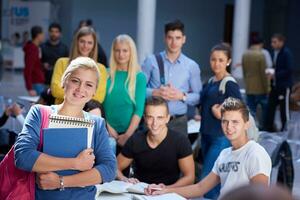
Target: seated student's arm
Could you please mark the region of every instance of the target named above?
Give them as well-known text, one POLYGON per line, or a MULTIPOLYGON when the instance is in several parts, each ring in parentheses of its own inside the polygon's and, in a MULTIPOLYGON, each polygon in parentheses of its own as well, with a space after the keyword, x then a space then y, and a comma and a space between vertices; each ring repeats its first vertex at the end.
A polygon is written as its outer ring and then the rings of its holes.
POLYGON ((11 107, 9 107, 5 109, 5 113, 4 111, 2 115, 0 118, 0 127, 4 125, 8 119, 11 114, 11 107))
POLYGON ((183 186, 192 184, 193 182, 194 184, 195 176, 195 169, 193 157, 194 156, 191 155, 187 156, 178 160, 180 170, 182 174, 182 177, 175 182, 174 184, 166 186, 168 188, 183 186))
POLYGON ((219 176, 212 172, 202 180, 199 182, 195 184, 181 187, 171 188, 165 188, 161 190, 155 190, 151 189, 157 187, 156 185, 150 185, 145 191, 147 195, 156 195, 168 193, 176 193, 187 198, 193 198, 202 196, 210 190, 215 186, 220 183, 220 179, 219 176))
POLYGON ((176 136, 176 140, 174 148, 174 153, 176 153, 178 165, 181 173, 182 175, 176 182, 171 185, 165 186, 170 188, 182 186, 189 185, 194 183, 195 175, 195 170, 192 149, 189 139, 185 136, 181 134, 176 136))
POLYGON ((255 176, 250 179, 250 183, 253 184, 261 184, 267 186, 269 185, 269 177, 263 174, 259 174, 255 176))
POLYGON ((127 178, 127 177, 123 175, 122 171, 128 167, 130 166, 133 161, 134 155, 134 149, 136 138, 135 136, 134 136, 130 138, 123 147, 121 152, 118 154, 117 159, 117 169, 117 179, 122 181, 129 182, 134 184, 139 182, 139 180, 135 178, 127 178))
POLYGON ((25 118, 24 117, 22 113, 23 110, 22 109, 19 104, 15 103, 12 105, 12 112, 13 114, 22 126, 24 123, 25 118))
POLYGON ((133 161, 133 159, 129 158, 128 158, 121 153, 119 153, 117 157, 117 164, 118 168, 117 173, 117 177, 115 177, 119 180, 127 182, 131 182, 134 183, 139 181, 135 181, 138 179, 131 178, 127 178, 127 177, 123 175, 122 171, 128 167, 130 166, 133 161))
POLYGON ((255 149, 255 153, 251 154, 247 160, 246 162, 247 168, 247 172, 250 179, 250 183, 253 184, 261 184, 267 186, 269 185, 270 175, 271 175, 272 165, 271 160, 268 154, 263 147, 259 146, 259 148, 255 149))

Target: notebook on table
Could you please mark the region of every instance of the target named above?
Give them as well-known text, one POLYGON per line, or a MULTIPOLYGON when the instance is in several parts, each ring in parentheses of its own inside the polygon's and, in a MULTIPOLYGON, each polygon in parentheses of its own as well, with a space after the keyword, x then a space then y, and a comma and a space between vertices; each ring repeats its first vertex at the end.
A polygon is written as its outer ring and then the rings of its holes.
POLYGON ((96 199, 111 200, 117 199, 122 200, 122 199, 126 200, 130 199, 131 200, 186 200, 185 198, 175 193, 172 193, 154 196, 148 196, 144 195, 144 189, 148 187, 148 183, 141 182, 134 184, 121 181, 113 180, 115 181, 95 185, 97 191, 96 195, 96 199))
POLYGON ((102 184, 99 184, 95 185, 97 189, 97 193, 96 197, 98 195, 102 192, 106 192, 116 194, 131 192, 130 193, 144 194, 144 189, 148 187, 148 184, 143 182, 141 182, 134 184, 122 181, 115 180, 113 181, 102 184))

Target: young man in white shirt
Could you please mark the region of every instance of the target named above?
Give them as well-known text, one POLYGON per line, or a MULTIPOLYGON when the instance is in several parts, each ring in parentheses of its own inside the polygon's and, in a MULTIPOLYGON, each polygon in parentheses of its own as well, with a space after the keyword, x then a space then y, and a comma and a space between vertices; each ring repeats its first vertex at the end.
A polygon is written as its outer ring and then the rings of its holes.
POLYGON ((173 188, 167 188, 157 185, 150 185, 145 192, 148 194, 160 194, 174 192, 188 198, 192 198, 202 196, 212 188, 221 182, 221 196, 227 193, 227 192, 243 185, 252 184, 260 184, 268 186, 269 184, 271 169, 271 160, 264 148, 254 141, 249 140, 246 131, 249 127, 249 111, 246 106, 241 100, 230 97, 226 99, 222 105, 222 109, 221 111, 222 117, 221 121, 223 130, 225 135, 231 143, 232 147, 223 150, 216 161, 211 173, 198 183, 189 186, 173 188))

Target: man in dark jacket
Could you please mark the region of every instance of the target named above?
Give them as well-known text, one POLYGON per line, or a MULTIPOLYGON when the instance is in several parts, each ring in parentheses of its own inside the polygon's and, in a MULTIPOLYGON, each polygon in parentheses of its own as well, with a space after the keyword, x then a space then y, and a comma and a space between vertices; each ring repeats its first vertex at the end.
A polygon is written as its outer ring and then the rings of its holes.
POLYGON ((46 84, 50 86, 54 66, 56 62, 57 59, 61 57, 68 57, 69 52, 68 48, 65 44, 61 42, 61 26, 57 23, 51 23, 48 29, 49 34, 49 38, 45 43, 41 45, 42 53, 42 61, 45 72, 46 84))
POLYGON ((284 129, 286 122, 289 118, 289 101, 290 89, 293 85, 292 76, 292 56, 290 51, 285 45, 285 37, 280 34, 273 34, 271 41, 271 45, 273 49, 271 53, 272 58, 273 62, 274 73, 268 74, 271 81, 271 91, 269 96, 268 107, 268 116, 266 120, 266 127, 267 131, 276 131, 274 128, 274 118, 277 104, 278 106, 278 103, 280 107, 281 121, 282 124, 281 131, 284 129))

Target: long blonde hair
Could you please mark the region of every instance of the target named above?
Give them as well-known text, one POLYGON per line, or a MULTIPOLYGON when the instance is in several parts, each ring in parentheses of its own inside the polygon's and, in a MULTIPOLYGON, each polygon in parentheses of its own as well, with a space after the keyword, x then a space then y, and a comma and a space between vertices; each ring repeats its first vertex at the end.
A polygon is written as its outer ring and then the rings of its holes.
POLYGON ((114 86, 115 79, 115 75, 117 68, 117 61, 115 60, 114 51, 115 47, 117 43, 125 43, 129 46, 130 52, 130 58, 128 64, 128 74, 127 78, 125 82, 125 89, 126 87, 131 100, 135 105, 135 97, 136 81, 136 77, 137 73, 141 70, 140 66, 138 63, 136 46, 133 40, 130 36, 125 34, 122 34, 117 36, 114 40, 112 44, 110 58, 110 72, 111 84, 109 89, 109 93, 111 92, 114 86))
POLYGON ((73 38, 72 45, 71 44, 71 49, 69 57, 69 63, 74 59, 78 57, 79 56, 81 56, 79 51, 78 44, 79 39, 84 36, 91 35, 92 35, 94 41, 94 45, 92 51, 90 52, 89 57, 91 58, 96 62, 97 62, 98 56, 98 47, 96 34, 93 28, 91 27, 83 27, 78 30, 73 38))

